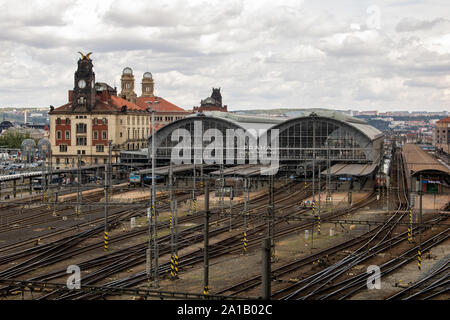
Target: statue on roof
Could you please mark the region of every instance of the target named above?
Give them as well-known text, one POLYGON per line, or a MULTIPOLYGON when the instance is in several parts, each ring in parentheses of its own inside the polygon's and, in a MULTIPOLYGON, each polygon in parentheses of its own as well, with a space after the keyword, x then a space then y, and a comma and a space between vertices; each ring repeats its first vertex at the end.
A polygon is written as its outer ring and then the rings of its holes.
POLYGON ((91 60, 90 57, 90 56, 92 53, 93 52, 89 52, 89 53, 85 55, 81 52, 77 52, 81 55, 81 60, 91 60))

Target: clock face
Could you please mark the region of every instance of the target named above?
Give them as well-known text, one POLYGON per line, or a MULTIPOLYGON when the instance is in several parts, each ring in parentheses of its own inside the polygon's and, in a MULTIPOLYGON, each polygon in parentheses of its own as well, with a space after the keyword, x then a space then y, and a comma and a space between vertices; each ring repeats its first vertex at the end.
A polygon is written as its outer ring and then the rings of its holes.
POLYGON ((78 87, 82 89, 86 87, 86 83, 85 80, 81 79, 83 80, 79 80, 78 83, 78 87))

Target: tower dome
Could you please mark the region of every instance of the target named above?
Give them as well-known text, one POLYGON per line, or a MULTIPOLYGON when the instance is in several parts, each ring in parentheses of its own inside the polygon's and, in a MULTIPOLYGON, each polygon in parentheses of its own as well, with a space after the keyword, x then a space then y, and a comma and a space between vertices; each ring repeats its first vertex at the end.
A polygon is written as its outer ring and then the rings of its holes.
POLYGON ((132 69, 128 67, 125 67, 123 70, 123 75, 129 74, 130 75, 134 74, 133 73, 132 69))
POLYGON ((120 96, 125 99, 135 104, 137 96, 135 92, 134 91, 134 77, 132 69, 128 67, 125 67, 122 74, 121 79, 121 91, 120 96))
POLYGON ((141 97, 154 97, 154 81, 151 73, 150 72, 146 72, 143 74, 142 83, 142 93, 141 97))

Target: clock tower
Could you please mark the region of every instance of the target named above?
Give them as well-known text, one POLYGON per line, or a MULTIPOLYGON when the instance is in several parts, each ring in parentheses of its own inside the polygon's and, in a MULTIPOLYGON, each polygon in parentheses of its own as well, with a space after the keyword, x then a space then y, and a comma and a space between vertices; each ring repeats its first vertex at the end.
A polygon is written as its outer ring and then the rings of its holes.
POLYGON ((122 89, 120 93, 120 96, 125 99, 133 103, 136 103, 137 95, 134 90, 134 83, 135 81, 132 69, 128 67, 125 67, 123 71, 121 78, 121 87, 122 89))
POLYGON ((78 110, 81 111, 86 111, 90 112, 95 105, 96 90, 95 87, 95 74, 93 71, 93 66, 92 61, 89 57, 91 53, 84 55, 81 52, 81 57, 78 61, 78 68, 75 74, 74 79, 73 102, 72 107, 72 111, 78 110))

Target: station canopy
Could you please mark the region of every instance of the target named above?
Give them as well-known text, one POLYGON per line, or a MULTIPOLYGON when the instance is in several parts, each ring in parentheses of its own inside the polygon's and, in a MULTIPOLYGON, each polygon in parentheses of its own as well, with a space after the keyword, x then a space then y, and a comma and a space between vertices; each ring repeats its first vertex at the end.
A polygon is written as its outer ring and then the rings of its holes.
MULTIPOLYGON (((173 148, 184 140, 179 136, 180 132, 188 133, 191 141, 186 142, 190 145, 191 159, 194 159, 195 150, 203 150, 214 140, 196 139, 195 134, 203 134, 210 129, 214 129, 222 135, 223 159, 229 154, 233 154, 235 159, 245 159, 244 163, 236 161, 235 165, 249 163, 249 155, 252 155, 252 142, 256 142, 259 152, 263 145, 272 150, 272 136, 278 133, 277 148, 280 164, 290 164, 311 161, 329 160, 334 163, 339 162, 367 164, 378 163, 381 155, 384 136, 382 132, 371 126, 364 120, 354 118, 335 111, 320 109, 306 111, 299 117, 292 118, 266 117, 223 112, 207 112, 195 114, 173 122, 159 129, 155 134, 156 156, 158 160, 170 161, 173 148), (235 136, 230 140, 226 137, 228 129, 234 129, 235 136)), ((148 142, 149 159, 151 154, 152 136, 150 136, 148 142)))

